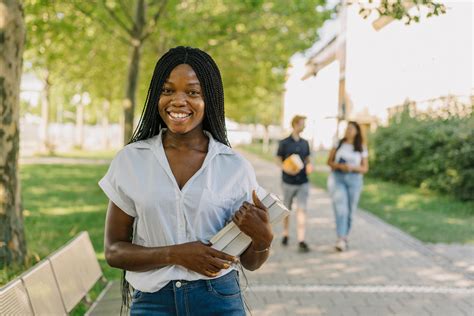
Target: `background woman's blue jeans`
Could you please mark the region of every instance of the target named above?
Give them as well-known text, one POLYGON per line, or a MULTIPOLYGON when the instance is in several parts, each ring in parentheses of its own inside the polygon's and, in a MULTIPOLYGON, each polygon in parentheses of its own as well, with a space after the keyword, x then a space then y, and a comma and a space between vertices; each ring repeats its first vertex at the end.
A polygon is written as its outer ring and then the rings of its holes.
POLYGON ((163 288, 156 292, 152 293, 143 292, 135 290, 130 311, 130 315, 174 315, 178 316, 191 315, 221 315, 238 316, 245 315, 245 310, 240 289, 238 273, 234 270, 219 278, 208 280, 186 281, 180 280, 170 282, 163 288))
POLYGON ((362 174, 354 173, 332 172, 331 176, 333 177, 333 188, 330 190, 336 222, 336 229, 338 237, 346 237, 349 233, 351 226, 353 212, 357 209, 357 207, 363 183, 363 178, 362 174))

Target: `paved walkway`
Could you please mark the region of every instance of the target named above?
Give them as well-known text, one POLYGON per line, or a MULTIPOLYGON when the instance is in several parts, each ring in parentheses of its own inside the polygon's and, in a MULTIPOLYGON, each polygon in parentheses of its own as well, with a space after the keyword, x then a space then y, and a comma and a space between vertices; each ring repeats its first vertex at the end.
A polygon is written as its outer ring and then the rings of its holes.
MULTIPOLYGON (((295 217, 291 217, 291 231, 290 244, 286 249, 280 246, 281 227, 275 228, 275 240, 269 261, 259 270, 254 272, 246 271, 240 283, 245 290, 245 300, 252 315, 437 315, 474 315, 474 278, 473 269, 465 265, 454 264, 436 251, 366 212, 360 210, 355 214, 354 225, 350 241, 350 251, 343 253, 334 252, 333 246, 335 239, 333 215, 329 197, 323 190, 312 188, 310 197, 307 224, 307 240, 312 249, 310 253, 299 255, 295 238, 295 217)), ((255 167, 259 183, 268 190, 280 194, 279 181, 279 171, 277 167, 250 154, 245 154, 255 167)), ((116 314, 109 309, 121 305, 118 296, 119 287, 117 282, 99 304, 95 315, 116 314)))
MULTIPOLYGON (((245 273, 250 282, 245 296, 253 315, 451 315, 474 315, 474 274, 469 274, 418 241, 366 212, 361 210, 355 214, 354 227, 350 237, 350 251, 343 253, 334 252, 333 246, 335 239, 335 228, 330 198, 326 192, 320 189, 312 188, 310 197, 307 224, 307 240, 313 251, 307 254, 297 254, 297 244, 295 238, 295 216, 291 217, 291 242, 288 248, 281 247, 279 241, 282 227, 275 228, 276 237, 270 259, 259 271, 245 273)), ((252 155, 244 154, 254 165, 260 185, 280 195, 279 180, 279 171, 277 167, 252 155)))

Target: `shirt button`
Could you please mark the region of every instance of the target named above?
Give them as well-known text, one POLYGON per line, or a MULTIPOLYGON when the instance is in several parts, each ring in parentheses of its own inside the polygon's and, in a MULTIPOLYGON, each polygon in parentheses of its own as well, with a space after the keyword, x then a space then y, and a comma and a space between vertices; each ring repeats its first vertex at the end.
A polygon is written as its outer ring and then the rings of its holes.
POLYGON ((180 281, 177 281, 175 285, 176 285, 177 288, 180 288, 182 285, 180 281))

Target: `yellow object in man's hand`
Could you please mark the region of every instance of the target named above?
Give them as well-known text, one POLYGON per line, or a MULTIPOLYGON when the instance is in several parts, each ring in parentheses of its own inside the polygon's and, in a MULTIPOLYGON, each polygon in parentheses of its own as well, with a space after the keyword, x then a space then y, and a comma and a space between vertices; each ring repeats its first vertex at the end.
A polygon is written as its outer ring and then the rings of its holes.
POLYGON ((292 174, 296 174, 301 171, 304 167, 304 164, 302 160, 298 154, 293 154, 287 158, 283 161, 283 170, 287 173, 292 174))

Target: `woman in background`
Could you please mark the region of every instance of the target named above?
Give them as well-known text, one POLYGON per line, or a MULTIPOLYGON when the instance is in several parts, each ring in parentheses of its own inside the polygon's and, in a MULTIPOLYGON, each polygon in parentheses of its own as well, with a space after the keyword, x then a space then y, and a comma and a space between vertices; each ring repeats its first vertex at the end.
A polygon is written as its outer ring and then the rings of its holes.
POLYGON ((331 167, 332 172, 330 176, 330 186, 329 191, 331 195, 335 215, 336 225, 336 231, 338 237, 335 248, 339 251, 344 251, 348 249, 348 236, 351 226, 353 213, 357 208, 358 203, 363 184, 363 174, 367 173, 369 168, 368 163, 368 154, 367 150, 363 145, 361 129, 357 122, 350 121, 345 132, 345 136, 340 140, 330 152, 327 164, 331 167))

